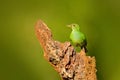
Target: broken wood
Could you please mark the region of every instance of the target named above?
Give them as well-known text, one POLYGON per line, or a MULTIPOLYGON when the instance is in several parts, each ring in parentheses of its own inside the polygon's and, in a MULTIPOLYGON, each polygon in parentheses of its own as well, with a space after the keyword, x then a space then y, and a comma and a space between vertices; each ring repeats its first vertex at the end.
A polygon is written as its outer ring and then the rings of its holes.
POLYGON ((44 56, 48 61, 60 75, 62 79, 63 80, 97 80, 96 73, 97 69, 96 71, 96 62, 95 57, 86 56, 86 54, 84 50, 81 50, 80 53, 76 53, 75 49, 74 48, 70 43, 70 42, 61 43, 61 42, 53 40, 52 38, 52 34, 51 31, 43 21, 39 20, 38 20, 35 26, 35 28, 36 34, 40 43, 42 48, 43 48, 44 52, 44 56))

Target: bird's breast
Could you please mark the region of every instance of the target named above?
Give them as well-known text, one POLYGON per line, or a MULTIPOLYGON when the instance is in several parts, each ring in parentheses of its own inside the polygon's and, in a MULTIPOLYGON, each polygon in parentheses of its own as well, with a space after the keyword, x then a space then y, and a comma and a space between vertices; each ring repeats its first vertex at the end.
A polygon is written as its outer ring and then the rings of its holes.
POLYGON ((82 36, 80 32, 76 31, 72 31, 70 35, 70 39, 74 42, 72 43, 80 43, 84 40, 82 40, 82 36))

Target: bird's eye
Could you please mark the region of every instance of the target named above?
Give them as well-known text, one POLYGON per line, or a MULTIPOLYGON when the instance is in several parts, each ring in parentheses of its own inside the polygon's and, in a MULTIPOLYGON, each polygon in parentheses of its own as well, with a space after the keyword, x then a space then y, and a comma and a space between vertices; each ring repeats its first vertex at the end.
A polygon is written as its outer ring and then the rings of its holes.
POLYGON ((75 27, 75 24, 72 25, 75 27))

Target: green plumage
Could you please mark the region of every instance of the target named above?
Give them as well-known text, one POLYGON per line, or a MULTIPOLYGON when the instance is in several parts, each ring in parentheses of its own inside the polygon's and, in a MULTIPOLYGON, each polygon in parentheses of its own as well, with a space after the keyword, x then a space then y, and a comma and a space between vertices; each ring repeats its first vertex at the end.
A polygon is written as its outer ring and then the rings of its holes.
POLYGON ((77 24, 72 24, 67 26, 72 28, 72 31, 70 35, 70 38, 75 46, 78 47, 82 48, 80 49, 84 48, 85 50, 85 52, 87 52, 86 45, 87 47, 87 43, 85 35, 81 32, 80 31, 79 25, 77 24))

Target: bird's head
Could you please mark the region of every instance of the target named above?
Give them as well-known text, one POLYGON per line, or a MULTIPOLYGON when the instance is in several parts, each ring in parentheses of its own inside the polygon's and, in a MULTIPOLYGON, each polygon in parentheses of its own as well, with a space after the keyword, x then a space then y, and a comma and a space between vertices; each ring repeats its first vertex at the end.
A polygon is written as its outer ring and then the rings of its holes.
POLYGON ((79 30, 80 29, 78 24, 69 24, 71 25, 66 25, 71 28, 73 29, 71 30, 79 30))

